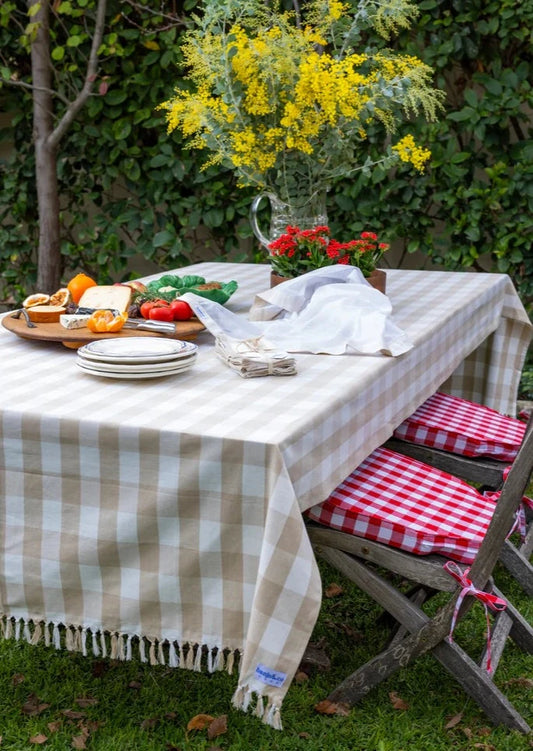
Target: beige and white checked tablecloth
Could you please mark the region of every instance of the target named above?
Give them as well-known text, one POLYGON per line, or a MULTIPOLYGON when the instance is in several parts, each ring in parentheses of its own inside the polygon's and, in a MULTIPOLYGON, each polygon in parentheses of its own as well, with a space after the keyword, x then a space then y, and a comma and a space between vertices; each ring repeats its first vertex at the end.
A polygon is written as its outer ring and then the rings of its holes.
MULTIPOLYGON (((246 709, 251 704, 265 722, 280 728, 280 706, 312 632, 321 603, 320 577, 304 527, 301 512, 327 496, 345 476, 392 433, 393 429, 444 382, 454 391, 509 413, 513 412, 519 376, 532 328, 508 277, 503 275, 389 270, 386 289, 393 305, 395 322, 409 334, 415 347, 401 357, 297 355, 297 376, 242 379, 215 356, 211 334, 200 334, 197 365, 180 375, 155 380, 123 381, 92 377, 75 368, 75 353, 59 344, 22 340, 0 326, 0 611, 2 634, 125 659, 138 654, 142 659, 198 669, 230 669, 237 656, 239 676, 233 703, 246 709)), ((227 307, 245 314, 255 293, 269 286, 269 267, 260 265, 205 263, 189 270, 219 281, 238 280, 239 289, 227 307)))

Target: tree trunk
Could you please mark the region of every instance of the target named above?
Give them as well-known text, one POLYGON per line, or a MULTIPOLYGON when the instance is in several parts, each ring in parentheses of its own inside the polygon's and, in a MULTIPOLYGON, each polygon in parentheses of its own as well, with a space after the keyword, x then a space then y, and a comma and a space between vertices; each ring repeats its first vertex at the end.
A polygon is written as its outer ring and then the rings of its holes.
MULTIPOLYGON (((38 11, 32 18, 38 25, 35 39, 32 44, 31 55, 33 86, 33 131, 36 161, 36 181, 39 221, 39 237, 37 279, 37 290, 46 293, 54 293, 59 287, 62 269, 61 265, 60 242, 59 201, 57 178, 57 148, 50 138, 54 129, 52 78, 49 43, 49 0, 42 0, 38 11)), ((28 0, 28 8, 34 4, 34 0, 28 0)))

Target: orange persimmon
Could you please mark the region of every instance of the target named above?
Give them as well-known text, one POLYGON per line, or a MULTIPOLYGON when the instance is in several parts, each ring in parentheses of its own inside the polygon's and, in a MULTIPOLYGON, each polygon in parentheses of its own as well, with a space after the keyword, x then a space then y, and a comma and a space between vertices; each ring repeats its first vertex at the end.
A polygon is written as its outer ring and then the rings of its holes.
POLYGON ((128 318, 128 314, 124 313, 116 315, 110 310, 96 310, 87 321, 87 328, 94 333, 108 333, 117 332, 121 330, 128 318))
POLYGON ((75 304, 79 302, 84 292, 90 287, 97 286, 97 282, 87 275, 83 273, 79 273, 70 280, 67 285, 67 289, 69 292, 72 300, 75 304))

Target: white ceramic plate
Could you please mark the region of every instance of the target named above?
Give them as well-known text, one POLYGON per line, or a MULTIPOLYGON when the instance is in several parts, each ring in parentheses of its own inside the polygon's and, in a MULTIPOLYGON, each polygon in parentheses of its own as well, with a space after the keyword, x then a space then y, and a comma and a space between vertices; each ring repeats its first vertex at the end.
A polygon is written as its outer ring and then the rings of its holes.
POLYGON ((77 353, 85 358, 102 362, 115 363, 141 363, 170 361, 189 356, 197 351, 197 345, 186 341, 146 337, 126 337, 93 341, 79 348, 77 353))
POLYGON ((163 370, 156 370, 140 372, 122 371, 114 371, 100 370, 86 367, 78 361, 76 364, 79 369, 85 373, 99 377, 104 377, 118 379, 148 379, 159 378, 178 374, 187 371, 192 367, 192 363, 186 367, 181 366, 173 369, 163 370))
POLYGON ((161 372, 168 371, 172 371, 189 368, 196 360, 198 355, 194 354, 186 358, 176 359, 169 361, 134 364, 127 363, 122 361, 118 363, 92 360, 77 356, 77 364, 81 367, 90 370, 103 372, 128 373, 141 373, 157 371, 161 372))

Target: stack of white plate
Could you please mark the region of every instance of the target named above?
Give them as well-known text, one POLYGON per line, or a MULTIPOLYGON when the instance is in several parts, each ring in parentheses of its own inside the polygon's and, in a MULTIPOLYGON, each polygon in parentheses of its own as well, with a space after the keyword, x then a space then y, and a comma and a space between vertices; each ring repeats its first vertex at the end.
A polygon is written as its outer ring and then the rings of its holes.
POLYGON ((124 379, 156 378, 181 373, 191 368, 196 360, 198 347, 190 342, 151 337, 125 337, 96 340, 77 349, 77 366, 86 373, 109 378, 124 379))

